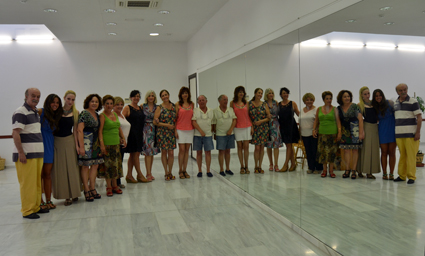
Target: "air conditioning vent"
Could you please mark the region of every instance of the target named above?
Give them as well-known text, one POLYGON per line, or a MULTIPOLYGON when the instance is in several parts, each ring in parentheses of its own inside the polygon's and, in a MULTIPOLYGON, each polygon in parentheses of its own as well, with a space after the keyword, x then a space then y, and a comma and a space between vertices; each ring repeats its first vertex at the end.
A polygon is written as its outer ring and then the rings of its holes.
POLYGON ((131 1, 121 0, 117 0, 116 3, 117 7, 129 8, 136 9, 144 9, 155 8, 159 8, 162 1, 162 0, 141 1, 131 1))

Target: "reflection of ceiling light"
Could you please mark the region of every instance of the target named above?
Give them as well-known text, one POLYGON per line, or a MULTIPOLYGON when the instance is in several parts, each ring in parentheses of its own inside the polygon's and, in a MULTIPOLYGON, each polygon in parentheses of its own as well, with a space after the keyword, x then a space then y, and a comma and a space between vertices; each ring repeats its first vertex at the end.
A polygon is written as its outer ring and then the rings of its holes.
POLYGON ((332 41, 330 44, 330 46, 336 47, 353 48, 361 48, 365 46, 364 43, 360 42, 341 41, 332 41))
POLYGON ((114 26, 118 24, 113 22, 109 22, 105 24, 109 26, 114 26))
POLYGON ((348 19, 350 20, 346 20, 345 22, 350 23, 356 22, 356 20, 354 19, 348 19))
POLYGON ((389 6, 380 8, 381 11, 386 11, 392 9, 392 7, 387 7, 389 6))
POLYGON ((45 36, 41 35, 43 36, 19 36, 15 38, 16 41, 23 40, 50 40, 50 41, 55 39, 51 37, 53 36, 43 35, 45 36))
POLYGON ((8 44, 12 42, 12 38, 7 36, 0 36, 0 44, 8 44))
POLYGON ((118 34, 114 32, 110 32, 110 33, 107 34, 111 36, 116 36, 118 34))
POLYGON ((304 46, 309 46, 320 47, 324 47, 328 45, 328 42, 324 40, 309 40, 301 42, 301 45, 304 46))
POLYGON ((399 50, 414 51, 425 51, 425 47, 422 45, 405 45, 401 44, 403 45, 398 45, 397 49, 399 50))
POLYGON ((44 12, 52 13, 56 13, 57 11, 57 10, 49 8, 48 9, 44 9, 44 12))
POLYGON ((150 33, 150 36, 159 36, 159 33, 150 33))
POLYGON ((374 42, 370 43, 366 43, 366 45, 364 45, 368 48, 375 49, 383 49, 394 50, 396 47, 396 45, 387 43, 377 43, 374 42))
POLYGON ((384 25, 393 25, 395 23, 393 22, 388 22, 384 23, 384 25))
POLYGON ((154 26, 161 27, 165 25, 161 23, 155 23, 154 26))
POLYGON ((105 9, 104 11, 107 13, 114 13, 117 11, 113 9, 105 9))
POLYGON ((170 12, 166 10, 161 10, 157 12, 160 14, 169 14, 170 12))

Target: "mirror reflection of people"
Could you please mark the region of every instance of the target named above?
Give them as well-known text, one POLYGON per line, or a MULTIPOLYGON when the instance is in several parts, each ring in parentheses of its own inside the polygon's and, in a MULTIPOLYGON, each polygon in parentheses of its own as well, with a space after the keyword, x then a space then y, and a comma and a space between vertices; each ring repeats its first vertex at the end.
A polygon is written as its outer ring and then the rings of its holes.
POLYGON ((318 140, 313 135, 313 129, 316 117, 317 109, 314 105, 315 97, 312 93, 306 93, 302 99, 305 105, 305 106, 300 112, 300 116, 299 120, 301 137, 303 141, 305 149, 308 166, 307 174, 320 174, 323 170, 323 165, 317 162, 316 159, 318 140))
POLYGON ((214 110, 214 118, 212 122, 213 125, 214 137, 216 141, 216 149, 219 150, 219 155, 218 157, 220 169, 220 175, 225 176, 234 174, 230 169, 230 150, 235 148, 235 139, 234 130, 236 123, 237 118, 232 108, 228 108, 228 97, 223 94, 218 97, 219 106, 214 110), (223 166, 225 161, 226 168, 225 170, 223 166))
POLYGON ((260 88, 256 88, 254 92, 254 96, 249 103, 249 113, 253 127, 252 137, 251 144, 255 145, 254 153, 255 173, 265 174, 262 168, 262 163, 264 155, 264 148, 265 144, 269 141, 269 137, 270 133, 269 128, 270 112, 267 103, 262 101, 263 95, 263 90, 260 88))
POLYGON ((328 169, 331 178, 335 178, 336 176, 333 171, 334 166, 334 162, 337 156, 338 146, 337 142, 341 140, 341 126, 338 114, 338 112, 332 104, 333 93, 329 91, 322 92, 322 98, 324 102, 324 105, 318 108, 316 112, 315 122, 313 128, 313 137, 318 139, 317 154, 316 158, 317 162, 323 164, 323 170, 321 176, 323 178, 327 177, 327 173, 328 169))
POLYGON ((376 179, 376 177, 372 174, 380 172, 379 142, 378 123, 378 117, 377 113, 373 107, 370 98, 370 92, 368 87, 364 86, 359 91, 359 101, 358 105, 362 114, 363 118, 364 132, 364 137, 361 149, 359 149, 359 155, 357 167, 358 176, 362 178, 364 173, 368 179, 376 179))
POLYGON ((356 179, 357 175, 356 174, 358 158, 358 149, 362 147, 362 141, 364 138, 363 117, 357 104, 352 103, 352 93, 347 90, 341 90, 337 97, 337 101, 339 104, 338 109, 338 113, 341 124, 341 135, 340 148, 344 150, 345 173, 341 177, 346 178, 350 177, 351 172, 351 179, 356 179))
POLYGON ((178 158, 179 170, 179 175, 180 179, 190 178, 190 176, 187 172, 187 167, 189 155, 189 149, 193 142, 194 130, 191 119, 192 119, 193 115, 194 104, 191 100, 191 96, 190 91, 188 87, 182 87, 179 92, 178 96, 179 100, 176 104, 177 115, 176 128, 176 134, 175 134, 179 148, 178 158))
POLYGON ((246 99, 246 92, 244 86, 237 86, 234 91, 234 95, 233 99, 230 103, 230 107, 233 108, 235 114, 237 118, 236 125, 234 129, 235 139, 237 143, 238 156, 240 164, 240 174, 250 174, 250 171, 248 167, 249 149, 249 142, 252 138, 253 129, 251 121, 248 112, 248 105, 246 99))
POLYGON ((41 189, 41 174, 43 163, 44 150, 41 129, 40 118, 36 107, 40 99, 41 93, 37 88, 30 88, 25 91, 25 101, 23 105, 14 111, 12 118, 12 135, 14 143, 13 154, 13 161, 16 167, 18 180, 20 185, 21 207, 21 211, 23 218, 32 219, 37 219, 41 217, 36 213, 46 213, 50 210, 40 208, 42 187, 41 189))
POLYGON ((396 138, 396 142, 400 152, 400 155, 398 167, 398 177, 393 181, 398 182, 408 180, 407 184, 414 184, 416 179, 416 157, 419 147, 420 132, 422 123, 422 113, 419 107, 418 101, 408 95, 408 86, 403 83, 396 86, 396 91, 399 96, 395 102, 394 108, 395 110, 396 138))
POLYGON ((274 92, 271 88, 265 89, 264 100, 268 106, 270 113, 269 133, 270 133, 269 141, 266 142, 267 153, 269 160, 270 165, 269 166, 269 171, 281 172, 278 166, 279 152, 279 148, 283 146, 282 138, 280 132, 280 126, 278 118, 278 114, 279 104, 274 98, 275 96, 274 92), (274 161, 272 160, 274 156, 274 161))
POLYGON ((214 113, 213 110, 207 107, 207 98, 203 95, 198 96, 197 102, 199 107, 194 109, 193 113, 192 122, 193 126, 195 129, 193 141, 193 150, 197 151, 197 155, 196 157, 198 168, 198 172, 197 177, 202 177, 202 150, 204 150, 208 177, 213 177, 213 175, 210 171, 211 159, 211 151, 215 148, 212 139, 212 121, 214 117, 214 113))
POLYGON ((280 88, 280 95, 282 100, 279 104, 279 110, 278 115, 279 117, 280 129, 282 140, 286 147, 286 157, 285 162, 283 166, 280 171, 285 172, 288 170, 289 161, 292 165, 289 167, 289 171, 295 171, 296 167, 295 156, 292 144, 297 143, 300 139, 299 131, 294 116, 295 113, 299 117, 299 110, 297 105, 294 101, 290 101, 289 98, 290 91, 287 87, 280 88))
POLYGON ((172 175, 172 171, 174 160, 174 150, 176 147, 175 127, 176 117, 176 108, 174 104, 169 100, 169 92, 165 89, 160 92, 159 95, 163 103, 159 105, 155 112, 154 119, 154 123, 157 127, 156 136, 157 146, 161 151, 161 159, 165 173, 165 181, 175 180, 175 176, 172 175))
POLYGON ((372 105, 378 115, 379 122, 378 127, 379 140, 381 151, 381 165, 383 173, 383 180, 394 180, 394 172, 396 160, 396 147, 395 128, 394 105, 393 101, 386 100, 384 93, 380 89, 376 89, 373 93, 372 105), (387 172, 387 167, 389 164, 390 172, 388 176, 387 172))

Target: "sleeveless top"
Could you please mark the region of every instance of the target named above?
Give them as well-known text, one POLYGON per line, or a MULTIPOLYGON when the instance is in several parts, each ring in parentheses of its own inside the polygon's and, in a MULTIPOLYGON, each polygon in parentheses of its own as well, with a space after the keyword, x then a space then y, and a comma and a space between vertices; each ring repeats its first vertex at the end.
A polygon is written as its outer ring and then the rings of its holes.
POLYGON ((335 116, 335 107, 333 107, 331 111, 327 114, 323 114, 322 109, 322 107, 319 107, 318 114, 319 122, 319 134, 336 134, 338 133, 336 121, 335 116))
POLYGON ((179 105, 177 122, 176 123, 176 129, 179 130, 193 130, 194 128, 192 124, 193 110, 193 105, 192 105, 188 108, 184 108, 180 105, 179 105))
POLYGON ((365 108, 364 121, 365 122, 375 124, 377 124, 378 120, 378 116, 374 108, 373 107, 371 108, 365 108))
POLYGON ((119 133, 120 123, 117 114, 113 112, 116 118, 116 121, 113 121, 107 117, 103 112, 102 114, 105 119, 103 129, 103 135, 104 145, 118 145, 120 144, 120 140, 119 133))
POLYGON ((313 130, 316 113, 316 106, 315 108, 308 110, 310 111, 304 112, 303 108, 300 112, 300 115, 299 120, 301 136, 306 137, 312 136, 312 130, 313 130))
POLYGON ((58 124, 58 129, 54 131, 54 136, 59 137, 67 137, 73 134, 72 129, 74 125, 74 116, 71 116, 67 117, 61 117, 58 124))
POLYGON ((131 125, 126 119, 119 116, 118 116, 120 124, 120 128, 122 129, 124 137, 126 141, 128 140, 128 136, 131 128, 131 125))
POLYGON ((237 106, 237 105, 234 101, 233 103, 233 109, 236 116, 237 117, 236 128, 246 128, 252 126, 251 120, 249 116, 248 109, 248 104, 246 104, 242 107, 237 106))

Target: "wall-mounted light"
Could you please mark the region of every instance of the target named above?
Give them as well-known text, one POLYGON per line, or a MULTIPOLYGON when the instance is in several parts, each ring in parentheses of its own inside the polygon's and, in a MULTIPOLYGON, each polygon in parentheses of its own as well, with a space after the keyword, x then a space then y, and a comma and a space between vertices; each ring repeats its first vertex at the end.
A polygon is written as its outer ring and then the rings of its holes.
POLYGON ((406 51, 414 51, 421 52, 425 51, 425 47, 422 45, 414 45, 400 44, 402 45, 398 45, 397 49, 399 50, 406 51))
POLYGON ((49 44, 53 42, 54 40, 55 39, 50 36, 19 36, 13 39, 19 43, 26 44, 49 44))
POLYGON ((366 43, 366 45, 365 45, 367 48, 374 49, 391 50, 395 50, 396 49, 396 45, 388 43, 371 42, 370 43, 366 43))
POLYGON ((8 36, 0 36, 0 44, 10 44, 12 42, 12 38, 8 36))
POLYGON ((301 45, 304 46, 321 47, 326 47, 328 44, 328 42, 324 40, 316 40, 312 39, 314 40, 309 40, 301 42, 301 45))
POLYGON ((150 36, 159 36, 159 33, 150 33, 150 36))
POLYGON ((330 46, 334 47, 343 48, 362 48, 366 45, 365 44, 361 42, 347 41, 331 41, 330 44, 330 46))

